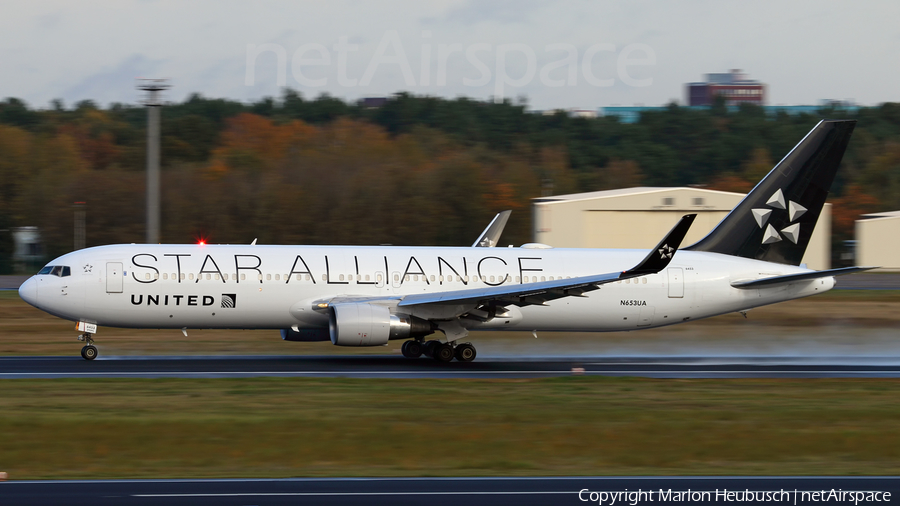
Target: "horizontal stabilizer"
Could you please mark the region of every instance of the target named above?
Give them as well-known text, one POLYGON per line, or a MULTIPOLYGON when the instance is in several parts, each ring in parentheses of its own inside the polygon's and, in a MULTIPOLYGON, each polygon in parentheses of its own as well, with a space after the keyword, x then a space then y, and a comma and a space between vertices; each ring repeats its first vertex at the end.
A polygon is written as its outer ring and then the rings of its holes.
POLYGON ((813 271, 796 274, 785 275, 746 281, 738 281, 731 283, 732 287, 743 289, 756 288, 773 285, 790 283, 794 282, 855 273, 878 268, 876 267, 849 267, 820 271, 813 271))

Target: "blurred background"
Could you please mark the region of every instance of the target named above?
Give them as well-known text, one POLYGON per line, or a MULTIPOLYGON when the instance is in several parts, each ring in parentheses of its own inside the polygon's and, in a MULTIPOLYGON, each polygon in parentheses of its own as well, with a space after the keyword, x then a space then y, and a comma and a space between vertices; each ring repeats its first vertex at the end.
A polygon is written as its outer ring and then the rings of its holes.
MULTIPOLYGON (((8 6, 0 23, 0 58, 5 64, 0 89, 0 173, 0 274, 25 273, 72 248, 146 240, 147 111, 137 77, 168 78, 160 110, 161 242, 324 244, 469 245, 498 210, 514 210, 501 242, 516 245, 538 239, 556 246, 621 246, 617 244, 570 244, 542 233, 538 204, 562 195, 625 188, 674 187, 745 193, 823 117, 860 120, 831 194, 830 232, 822 227, 826 252, 819 268, 855 263, 855 223, 861 215, 900 210, 900 98, 895 60, 900 34, 889 22, 900 14, 897 3, 875 1, 849 10, 839 2, 768 3, 752 11, 737 3, 683 2, 677 7, 645 2, 472 2, 459 0, 422 5, 404 1, 323 5, 310 2, 199 2, 188 7, 160 2, 87 2, 76 7, 64 2, 8 6)), ((679 211, 709 207, 702 196, 647 205, 679 211)), ((650 242, 659 233, 647 227, 650 242)))

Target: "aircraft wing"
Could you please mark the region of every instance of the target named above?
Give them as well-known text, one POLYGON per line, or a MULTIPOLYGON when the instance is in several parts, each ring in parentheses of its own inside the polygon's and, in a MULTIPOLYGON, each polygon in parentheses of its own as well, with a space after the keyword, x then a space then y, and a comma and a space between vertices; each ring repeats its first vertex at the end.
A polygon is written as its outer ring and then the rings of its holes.
POLYGON ((448 304, 463 305, 491 303, 522 306, 535 304, 540 305, 547 301, 570 296, 581 296, 585 293, 599 288, 604 284, 660 272, 668 266, 695 218, 697 214, 690 214, 682 217, 676 225, 644 259, 634 267, 626 271, 533 283, 528 283, 442 292, 430 294, 414 294, 403 297, 397 305, 404 307, 431 304, 448 304))
POLYGON ((504 229, 511 213, 511 209, 498 213, 488 226, 482 233, 472 246, 473 247, 494 247, 499 241, 500 236, 504 229))
POLYGON ((769 277, 755 280, 739 281, 732 282, 730 286, 741 289, 747 289, 780 284, 785 284, 800 281, 855 273, 878 268, 876 267, 849 267, 820 271, 813 271, 802 273, 769 277))

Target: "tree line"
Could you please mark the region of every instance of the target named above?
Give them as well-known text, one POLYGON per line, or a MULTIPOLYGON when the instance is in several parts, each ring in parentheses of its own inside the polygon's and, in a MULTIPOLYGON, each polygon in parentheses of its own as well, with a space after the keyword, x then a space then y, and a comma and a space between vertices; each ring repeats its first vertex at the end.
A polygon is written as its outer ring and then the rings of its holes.
MULTIPOLYGON (((513 245, 531 240, 530 199, 538 196, 626 187, 700 185, 729 191, 747 191, 823 117, 860 120, 832 192, 834 241, 852 238, 853 222, 860 213, 900 209, 900 104, 889 103, 852 112, 826 108, 814 114, 768 116, 763 109, 747 104, 731 112, 720 102, 705 111, 671 105, 642 115, 638 122, 626 125, 614 117, 574 118, 565 113, 534 114, 523 101, 485 102, 398 94, 374 108, 324 95, 309 99, 288 88, 281 96, 248 103, 192 95, 182 102, 165 104, 161 117, 163 242, 190 242, 200 239, 222 243, 347 244, 469 245, 494 214, 506 208, 514 211, 502 240, 513 245)), ((9 98, 0 103, 0 230, 21 226, 40 226, 49 258, 73 248, 73 202, 87 202, 87 245, 144 241, 146 131, 146 112, 142 106, 113 104, 105 108, 86 100, 69 107, 57 100, 45 109, 33 109, 20 100, 9 98)), ((10 270, 10 233, 0 232, 0 270, 10 270)))

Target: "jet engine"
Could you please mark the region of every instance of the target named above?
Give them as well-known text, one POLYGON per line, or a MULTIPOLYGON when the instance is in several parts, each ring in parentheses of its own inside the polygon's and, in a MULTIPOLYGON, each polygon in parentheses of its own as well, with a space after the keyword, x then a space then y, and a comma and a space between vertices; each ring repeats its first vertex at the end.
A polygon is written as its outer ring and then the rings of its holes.
POLYGON ((391 314, 388 308, 366 303, 347 303, 331 305, 329 316, 329 333, 332 344, 339 346, 378 346, 386 344, 390 339, 402 339, 420 337, 433 333, 436 327, 431 321, 407 315, 397 315, 391 314))

